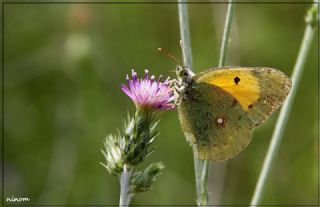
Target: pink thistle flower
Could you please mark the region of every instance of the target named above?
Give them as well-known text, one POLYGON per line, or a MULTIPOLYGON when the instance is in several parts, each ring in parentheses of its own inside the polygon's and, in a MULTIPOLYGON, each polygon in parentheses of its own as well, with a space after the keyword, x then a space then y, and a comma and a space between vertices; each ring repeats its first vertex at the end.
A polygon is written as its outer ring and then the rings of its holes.
POLYGON ((130 97, 137 107, 152 109, 159 110, 169 110, 175 108, 174 101, 176 97, 170 83, 169 76, 165 81, 161 82, 161 75, 158 80, 155 80, 155 77, 152 75, 150 79, 148 70, 145 70, 145 77, 138 80, 137 73, 132 69, 132 79, 129 79, 129 76, 126 77, 128 84, 128 86, 124 84, 121 85, 122 90, 126 95, 130 97))

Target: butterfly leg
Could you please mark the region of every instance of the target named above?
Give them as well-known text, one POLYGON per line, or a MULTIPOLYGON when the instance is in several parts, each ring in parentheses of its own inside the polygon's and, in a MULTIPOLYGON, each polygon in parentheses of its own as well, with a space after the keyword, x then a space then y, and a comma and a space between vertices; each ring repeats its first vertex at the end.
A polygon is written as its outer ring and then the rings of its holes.
POLYGON ((172 85, 180 87, 181 86, 178 80, 177 79, 173 79, 171 80, 170 81, 170 86, 172 86, 172 85))
POLYGON ((175 95, 177 98, 175 100, 174 105, 177 106, 178 106, 180 102, 180 98, 181 94, 184 89, 184 85, 183 87, 178 80, 174 79, 171 82, 172 86, 173 85, 172 87, 174 91, 175 95))

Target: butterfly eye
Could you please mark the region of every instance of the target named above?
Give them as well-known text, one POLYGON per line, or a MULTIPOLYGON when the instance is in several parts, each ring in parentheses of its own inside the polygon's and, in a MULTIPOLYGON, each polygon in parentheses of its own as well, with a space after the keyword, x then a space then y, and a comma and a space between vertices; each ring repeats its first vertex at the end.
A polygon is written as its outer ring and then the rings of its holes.
POLYGON ((186 71, 184 71, 183 74, 183 76, 188 76, 190 74, 186 71))

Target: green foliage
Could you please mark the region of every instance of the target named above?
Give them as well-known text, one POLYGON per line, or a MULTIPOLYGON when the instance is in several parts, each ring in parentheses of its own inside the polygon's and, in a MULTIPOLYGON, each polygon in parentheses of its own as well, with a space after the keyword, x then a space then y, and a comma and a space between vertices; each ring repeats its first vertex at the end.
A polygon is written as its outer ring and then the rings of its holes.
POLYGON ((141 110, 136 112, 132 119, 129 114, 127 119, 124 123, 123 132, 118 132, 117 135, 108 135, 104 142, 104 150, 102 150, 106 163, 105 164, 101 163, 111 174, 118 175, 122 172, 124 165, 135 166, 141 163, 146 157, 152 153, 150 146, 158 134, 156 127, 158 123, 155 112, 149 111, 143 111, 141 110))
POLYGON ((130 184, 130 188, 129 192, 132 194, 138 193, 141 192, 149 191, 151 187, 151 185, 155 182, 157 177, 161 174, 165 166, 160 162, 156 163, 153 163, 149 165, 146 169, 142 170, 138 170, 133 174, 132 179, 130 184))
POLYGON ((152 149, 150 147, 154 140, 158 134, 156 127, 158 123, 156 120, 156 114, 151 111, 137 111, 133 118, 128 122, 125 133, 125 142, 124 146, 125 162, 129 165, 135 166, 142 162, 146 157, 152 153, 152 149))
POLYGON ((129 114, 126 122, 124 121, 123 133, 119 132, 115 135, 108 135, 104 143, 104 150, 102 150, 106 164, 101 163, 107 170, 110 174, 117 175, 120 180, 120 200, 119 205, 129 205, 131 200, 132 195, 136 193, 148 191, 153 183, 164 167, 162 163, 154 163, 150 165, 144 170, 137 171, 135 168, 150 154, 152 153, 150 146, 158 134, 156 127, 158 124, 156 117, 159 112, 155 110, 138 107, 135 115, 131 118, 129 114))
POLYGON ((117 134, 119 135, 108 135, 105 140, 104 145, 104 150, 101 150, 104 156, 106 163, 107 164, 101 163, 100 164, 105 167, 110 174, 118 175, 122 172, 124 163, 125 163, 124 158, 125 154, 123 152, 121 147, 125 141, 125 138, 122 137, 120 133, 117 134))

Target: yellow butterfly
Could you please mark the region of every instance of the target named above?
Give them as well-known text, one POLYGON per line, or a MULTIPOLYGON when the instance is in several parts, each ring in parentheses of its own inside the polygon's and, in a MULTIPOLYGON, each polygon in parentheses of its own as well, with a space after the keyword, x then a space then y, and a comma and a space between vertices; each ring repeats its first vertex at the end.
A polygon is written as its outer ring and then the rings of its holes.
POLYGON ((187 67, 177 66, 176 72, 179 86, 178 110, 181 127, 187 138, 189 143, 196 145, 197 156, 201 159, 215 160, 216 161, 229 159, 234 157, 247 147, 252 138, 253 130, 266 120, 273 112, 281 106, 290 91, 291 85, 291 80, 282 72, 273 68, 259 67, 225 67, 208 69, 195 75, 187 67))

